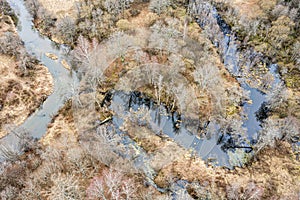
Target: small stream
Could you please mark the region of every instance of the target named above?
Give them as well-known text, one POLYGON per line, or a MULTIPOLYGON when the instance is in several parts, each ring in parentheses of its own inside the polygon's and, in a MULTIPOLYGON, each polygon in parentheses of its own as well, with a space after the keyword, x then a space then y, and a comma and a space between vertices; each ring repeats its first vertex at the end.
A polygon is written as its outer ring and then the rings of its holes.
MULTIPOLYGON (((53 117, 64 104, 66 100, 72 96, 71 89, 72 84, 77 81, 76 76, 68 70, 63 67, 60 62, 64 59, 68 61, 66 54, 69 48, 63 45, 58 45, 46 37, 42 36, 34 27, 32 21, 33 19, 24 4, 23 0, 8 0, 8 2, 18 17, 18 22, 17 31, 19 36, 24 43, 24 45, 28 53, 36 57, 41 63, 47 67, 53 78, 54 84, 53 92, 37 110, 29 117, 26 120, 23 124, 18 127, 18 129, 23 129, 29 132, 30 136, 39 139, 46 133, 48 124, 50 123, 53 117), (58 56, 58 60, 53 60, 47 57, 44 53, 52 53, 58 56)), ((10 134, 1 139, 1 142, 12 147, 17 149, 18 139, 14 134, 10 134)))
POLYGON ((216 9, 208 3, 202 2, 197 5, 199 13, 198 14, 203 17, 197 18, 198 23, 204 30, 211 27, 218 27, 220 31, 215 34, 210 36, 211 40, 219 50, 221 59, 222 59, 225 66, 230 73, 236 77, 240 84, 243 89, 250 92, 250 97, 251 103, 245 102, 243 107, 247 117, 244 123, 244 127, 247 128, 247 134, 249 139, 257 138, 258 131, 261 130, 261 123, 259 114, 259 110, 263 105, 264 102, 266 102, 266 94, 257 88, 250 85, 246 83, 247 78, 248 79, 242 71, 242 67, 249 69, 253 68, 259 63, 265 63, 270 73, 273 80, 270 86, 272 88, 281 81, 279 75, 277 71, 277 64, 271 63, 268 60, 263 54, 257 52, 251 47, 242 47, 241 42, 237 40, 237 38, 235 34, 218 13, 216 9))
MULTIPOLYGON (((207 3, 203 2, 197 5, 198 15, 202 17, 197 18, 197 22, 204 30, 208 31, 209 38, 218 50, 222 61, 227 69, 238 81, 243 89, 250 92, 250 102, 244 102, 243 109, 246 116, 243 122, 243 127, 247 129, 247 141, 235 146, 238 148, 244 148, 246 152, 251 152, 251 147, 249 146, 255 142, 261 129, 261 123, 260 119, 264 118, 259 111, 266 101, 266 94, 259 89, 250 85, 246 82, 248 78, 243 74, 241 66, 250 69, 259 63, 265 63, 273 79, 270 88, 271 88, 280 82, 280 77, 277 71, 277 65, 270 63, 262 54, 255 51, 250 47, 242 49, 240 41, 238 41, 236 35, 220 16, 215 8, 207 3), (209 31, 212 32, 210 36, 209 31)), ((205 160, 209 160, 212 163, 219 166, 224 166, 228 168, 233 168, 229 161, 228 150, 225 146, 230 147, 234 151, 235 145, 230 146, 226 143, 236 143, 230 136, 230 134, 223 137, 219 125, 210 123, 209 126, 215 130, 215 134, 210 138, 200 138, 186 128, 184 123, 181 123, 179 127, 177 121, 185 117, 169 112, 167 107, 162 105, 157 105, 155 102, 139 92, 133 92, 127 93, 120 91, 114 91, 111 102, 122 107, 123 117, 114 116, 113 123, 118 127, 122 126, 124 119, 130 117, 129 110, 131 109, 135 110, 141 109, 146 106, 150 110, 151 120, 149 124, 152 131, 158 135, 164 134, 171 138, 177 143, 183 147, 192 150, 192 153, 197 155, 205 160)), ((120 110, 113 110, 120 113, 120 110)))
POLYGON ((69 48, 63 45, 58 45, 46 37, 41 35, 34 27, 32 22, 33 18, 21 0, 7 0, 17 15, 19 19, 18 28, 17 26, 19 36, 24 43, 25 47, 27 51, 38 59, 41 63, 47 67, 52 76, 54 81, 54 85, 53 92, 46 100, 40 108, 27 119, 21 127, 29 131, 30 135, 35 138, 39 138, 43 136, 47 129, 47 126, 53 117, 63 105, 66 100, 71 97, 71 86, 76 78, 76 76, 72 76, 69 70, 65 69, 60 63, 63 59, 68 60, 66 53, 69 48), (47 57, 44 53, 52 53, 58 56, 58 60, 53 60, 47 57))
MULTIPOLYGON (((46 133, 47 127, 53 117, 63 105, 65 101, 72 96, 71 88, 73 84, 78 82, 75 73, 71 73, 60 64, 60 61, 64 59, 68 61, 66 54, 68 48, 63 45, 57 45, 46 37, 42 36, 33 28, 32 17, 27 10, 22 0, 7 0, 19 18, 18 33, 29 53, 37 57, 49 70, 54 80, 54 91, 41 106, 38 110, 29 117, 19 128, 23 128, 27 130, 32 137, 39 139, 46 133), (52 53, 58 56, 58 60, 53 60, 44 55, 46 53, 52 53)), ((221 58, 226 67, 231 74, 235 76, 245 90, 250 91, 251 104, 246 102, 243 107, 247 117, 244 121, 244 127, 247 128, 247 134, 250 141, 258 136, 256 135, 261 128, 261 123, 257 117, 257 112, 266 100, 265 94, 256 88, 252 87, 245 82, 245 78, 241 72, 241 65, 250 68, 258 62, 267 62, 263 55, 256 52, 252 49, 249 51, 241 50, 240 44, 235 35, 230 28, 211 5, 207 3, 202 3, 197 6, 199 18, 197 20, 198 24, 205 30, 214 32, 208 35, 213 44, 218 48, 221 58)), ((135 92, 127 93, 120 91, 114 91, 111 101, 122 105, 125 111, 131 108, 135 110, 143 106, 147 106, 150 111, 152 121, 151 125, 151 129, 157 134, 163 133, 167 135, 179 144, 187 149, 192 149, 193 152, 204 159, 213 159, 215 164, 220 166, 231 167, 228 160, 228 155, 224 150, 223 145, 219 140, 219 135, 214 136, 209 139, 204 139, 200 138, 186 129, 184 123, 177 127, 177 121, 184 117, 174 113, 169 113, 167 108, 154 102, 141 94, 135 92)), ((1 142, 17 147, 18 139, 14 134, 8 134, 1 142)), ((267 64, 274 79, 273 84, 277 83, 281 80, 276 72, 277 67, 276 64, 267 64)), ((124 121, 116 116, 112 119, 115 127, 120 127, 124 121)), ((220 129, 217 124, 209 124, 216 130, 220 129)))
POLYGON ((143 94, 139 92, 133 92, 113 91, 112 94, 111 105, 112 103, 111 109, 116 113, 121 113, 114 116, 113 119, 113 123, 115 127, 122 127, 124 124, 124 120, 131 117, 132 111, 137 111, 146 108, 146 111, 150 111, 145 115, 149 114, 150 120, 146 122, 140 122, 140 123, 149 127, 156 135, 161 136, 166 135, 178 144, 186 149, 192 150, 191 154, 194 156, 198 156, 206 160, 212 158, 215 164, 223 166, 230 167, 227 154, 222 150, 222 144, 217 144, 218 137, 212 137, 208 140, 209 139, 202 139, 191 132, 185 127, 183 123, 179 123, 182 119, 183 116, 175 112, 171 113, 167 107, 163 105, 159 105, 154 101, 143 94))

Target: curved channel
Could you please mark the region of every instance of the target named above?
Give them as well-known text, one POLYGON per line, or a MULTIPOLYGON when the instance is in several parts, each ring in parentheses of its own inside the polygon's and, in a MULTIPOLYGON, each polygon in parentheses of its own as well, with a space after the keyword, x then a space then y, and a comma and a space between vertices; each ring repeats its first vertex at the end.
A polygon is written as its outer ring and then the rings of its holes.
MULTIPOLYGON (((46 133, 47 127, 53 117, 63 105, 66 99, 70 98, 72 94, 71 89, 73 84, 77 82, 75 75, 72 76, 69 70, 66 69, 59 63, 63 60, 68 60, 66 53, 69 49, 62 45, 58 45, 47 38, 42 36, 33 28, 32 17, 26 8, 22 0, 7 0, 19 18, 18 33, 26 48, 29 53, 37 57, 49 70, 54 80, 54 91, 37 111, 30 116, 20 127, 25 129, 29 132, 31 136, 38 139, 46 133), (44 55, 47 53, 52 53, 58 56, 58 60, 53 60, 44 55)), ((244 124, 248 131, 249 138, 253 138, 261 128, 261 123, 255 114, 266 100, 265 94, 257 89, 250 86, 241 78, 240 69, 242 64, 250 67, 255 64, 252 60, 265 61, 264 56, 251 49, 247 54, 239 50, 240 45, 235 35, 230 28, 220 16, 212 5, 206 3, 198 4, 199 15, 208 17, 198 18, 197 22, 204 29, 213 29, 213 27, 218 27, 219 31, 214 30, 214 35, 210 37, 211 40, 219 50, 221 58, 226 67, 237 79, 245 90, 250 91, 250 98, 253 103, 244 103, 244 109, 247 117, 244 124)), ((221 146, 217 138, 206 140, 201 140, 182 128, 181 133, 174 135, 175 141, 187 148, 191 148, 199 152, 203 152, 198 156, 209 158, 211 154, 217 154, 217 160, 220 165, 229 167, 228 158, 226 153, 221 150, 221 146)), ((16 145, 17 137, 11 134, 3 138, 4 142, 12 145, 16 145)), ((279 77, 276 73, 276 64, 269 64, 269 69, 274 78, 274 83, 279 82, 279 77)), ((168 118, 164 127, 166 129, 173 129, 173 119, 168 118)), ((125 104, 124 99, 120 100, 125 104)))
MULTIPOLYGON (((36 57, 41 63, 47 67, 53 78, 54 84, 53 92, 33 114, 27 118, 25 122, 17 128, 20 129, 24 129, 31 136, 38 139, 42 137, 46 132, 48 124, 50 123, 53 117, 64 104, 65 101, 72 96, 71 90, 72 86, 77 80, 74 74, 62 66, 61 61, 64 60, 68 60, 66 53, 69 48, 63 45, 58 45, 46 37, 42 36, 34 27, 33 23, 33 19, 30 13, 29 13, 22 0, 8 0, 8 2, 18 17, 17 33, 23 42, 28 53, 36 57), (54 53, 58 58, 57 60, 53 60, 46 56, 46 53, 54 53)), ((12 148, 18 148, 18 138, 13 134, 9 134, 0 140, 3 144, 13 146, 12 148)))
MULTIPOLYGON (((247 150, 251 149, 251 143, 255 142, 261 129, 261 122, 258 116, 260 109, 266 101, 266 94, 258 88, 254 87, 247 83, 248 79, 242 72, 242 66, 248 68, 252 68, 259 63, 265 63, 273 80, 270 85, 270 89, 280 82, 280 77, 277 71, 277 65, 269 62, 267 58, 262 54, 249 47, 245 48, 241 51, 241 44, 238 40, 235 34, 218 13, 216 9, 209 3, 201 1, 196 1, 195 8, 197 9, 197 22, 202 29, 211 32, 211 36, 208 32, 208 37, 218 50, 222 61, 226 68, 238 81, 243 89, 249 92, 250 101, 244 102, 243 107, 245 118, 243 122, 243 127, 247 129, 247 140, 241 145, 236 145, 236 148, 243 148, 247 150), (248 146, 245 146, 246 142, 248 146)), ((185 123, 178 128, 174 128, 176 121, 180 117, 167 112, 165 106, 157 105, 151 100, 141 94, 135 92, 127 93, 120 91, 113 91, 112 102, 122 106, 124 112, 124 116, 128 118, 128 109, 139 109, 144 106, 148 107, 151 114, 151 128, 157 135, 161 132, 167 135, 184 148, 192 150, 193 153, 205 160, 212 160, 213 164, 232 168, 232 164, 229 161, 229 157, 224 146, 224 144, 233 142, 230 136, 226 137, 221 136, 227 133, 221 133, 221 127, 217 124, 210 124, 216 131, 214 136, 210 138, 200 138, 196 136, 197 134, 191 132, 185 128, 185 123), (161 112, 168 114, 161 115, 161 112)), ((113 121, 116 126, 122 126, 124 119, 114 116, 113 121)), ((231 149, 235 148, 233 144, 231 149)))

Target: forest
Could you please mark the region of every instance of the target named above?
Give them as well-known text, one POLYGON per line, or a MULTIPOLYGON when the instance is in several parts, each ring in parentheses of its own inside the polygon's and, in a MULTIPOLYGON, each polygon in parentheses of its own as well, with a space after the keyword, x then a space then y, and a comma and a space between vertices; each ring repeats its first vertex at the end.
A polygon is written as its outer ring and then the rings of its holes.
POLYGON ((243 200, 276 199, 299 200, 300 194, 300 0, 90 0, 0 0, 0 197, 4 200, 31 200, 35 199, 64 200, 98 199, 105 200, 171 200, 216 199, 243 200))

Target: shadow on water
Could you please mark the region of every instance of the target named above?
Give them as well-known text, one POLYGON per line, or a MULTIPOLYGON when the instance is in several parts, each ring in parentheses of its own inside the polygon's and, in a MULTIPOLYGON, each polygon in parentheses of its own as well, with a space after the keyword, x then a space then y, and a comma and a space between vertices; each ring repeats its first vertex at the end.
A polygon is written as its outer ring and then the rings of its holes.
MULTIPOLYGON (((202 5, 200 12, 206 12, 202 17, 197 19, 198 24, 204 29, 211 27, 219 27, 219 32, 210 36, 208 35, 219 51, 221 59, 227 69, 240 83, 241 87, 250 93, 250 97, 251 103, 246 101, 243 105, 244 112, 246 116, 242 126, 247 129, 247 137, 249 141, 242 142, 239 146, 235 144, 235 139, 231 138, 230 134, 221 134, 222 131, 218 124, 211 123, 206 129, 211 128, 215 130, 210 138, 201 138, 197 136, 197 133, 191 132, 186 128, 184 123, 180 124, 178 122, 185 116, 180 116, 176 113, 169 113, 167 106, 158 105, 150 99, 137 92, 126 93, 119 91, 113 93, 112 102, 122 106, 123 113, 122 117, 114 116, 113 122, 117 127, 122 126, 125 117, 129 117, 129 109, 135 110, 140 109, 145 106, 149 109, 151 117, 149 125, 153 132, 158 135, 165 134, 171 138, 186 149, 190 149, 196 154, 206 160, 215 160, 214 164, 231 168, 232 167, 229 163, 229 158, 227 153, 228 149, 233 150, 237 148, 242 148, 247 152, 251 152, 252 148, 246 145, 255 143, 255 139, 258 137, 258 133, 261 129, 261 121, 267 117, 268 113, 265 106, 266 98, 266 94, 256 88, 252 87, 246 83, 245 78, 241 73, 241 66, 254 67, 258 62, 267 63, 269 62, 262 54, 255 51, 251 48, 242 51, 241 45, 234 33, 217 12, 215 8, 210 5, 206 6, 206 11, 202 5)), ((271 84, 271 87, 280 82, 280 78, 277 72, 277 65, 268 63, 268 68, 274 80, 271 84)), ((113 109, 115 112, 119 112, 113 109)))
POLYGON ((218 27, 219 31, 215 34, 208 34, 211 40, 219 50, 221 59, 229 72, 238 80, 240 84, 245 90, 250 92, 250 97, 251 103, 247 102, 243 105, 244 113, 247 115, 243 125, 247 130, 248 139, 251 140, 258 137, 256 136, 261 129, 261 120, 265 119, 268 115, 268 111, 266 107, 266 94, 258 89, 253 87, 246 83, 247 78, 243 76, 241 67, 245 67, 250 69, 259 63, 266 63, 270 73, 273 77, 273 81, 270 86, 271 88, 280 82, 280 77, 277 71, 277 64, 269 63, 268 59, 260 53, 255 51, 252 47, 245 48, 241 46, 241 42, 237 40, 235 33, 231 29, 229 25, 225 22, 214 7, 206 2, 201 2, 196 6, 197 12, 196 18, 197 18, 197 23, 205 30, 211 27, 218 27), (197 17, 198 16, 205 16, 207 17, 197 17))
POLYGON ((205 139, 201 138, 194 133, 190 132, 180 120, 184 117, 175 112, 174 113, 170 113, 168 108, 163 105, 159 105, 151 99, 147 98, 146 96, 139 92, 132 92, 128 93, 121 91, 115 91, 112 93, 111 104, 111 109, 116 113, 113 118, 113 123, 116 128, 124 126, 124 120, 131 117, 132 111, 137 111, 146 108, 146 112, 149 112, 150 120, 145 123, 140 121, 141 125, 145 125, 149 127, 155 134, 162 137, 166 135, 180 145, 186 149, 190 149, 192 154, 213 161, 214 164, 229 167, 231 166, 228 162, 228 156, 222 149, 223 144, 218 144, 219 138, 219 134, 213 135, 209 139, 205 139))
MULTIPOLYGON (((71 75, 59 62, 64 59, 68 60, 65 53, 69 49, 63 45, 58 46, 53 42, 39 34, 33 27, 32 18, 25 7, 22 0, 7 0, 19 18, 18 27, 18 33, 29 53, 36 56, 49 70, 54 80, 54 91, 43 104, 40 109, 31 115, 20 127, 26 129, 35 138, 41 138, 45 133, 48 125, 53 117, 63 105, 66 99, 71 96, 70 87, 73 83, 77 81, 76 77, 71 75), (56 54, 59 58, 56 62, 45 56, 47 52, 56 54)), ((222 136, 219 125, 211 123, 207 125, 207 129, 210 128, 216 130, 209 139, 204 139, 197 136, 197 133, 193 133, 189 131, 184 123, 178 123, 185 117, 174 113, 170 113, 166 106, 154 104, 155 102, 139 93, 134 92, 126 93, 119 91, 115 91, 112 96, 111 101, 120 105, 124 111, 124 117, 129 116, 129 108, 136 110, 145 105, 150 110, 151 120, 150 127, 155 133, 159 135, 163 133, 167 135, 179 144, 187 149, 191 149, 192 152, 205 159, 214 160, 217 165, 230 167, 227 153, 223 151, 233 146, 233 141, 228 135, 222 136)), ((246 102, 243 107, 247 116, 244 122, 244 126, 247 130, 249 140, 256 137, 258 132, 261 128, 260 123, 260 119, 264 118, 262 114, 267 115, 267 111, 260 109, 266 100, 265 94, 245 83, 244 78, 242 78, 240 67, 244 65, 251 67, 257 62, 265 61, 263 55, 251 49, 247 52, 241 51, 240 44, 235 35, 214 8, 210 5, 206 5, 206 9, 199 8, 199 16, 202 12, 206 12, 204 17, 197 18, 197 21, 203 29, 214 29, 211 27, 220 27, 217 32, 208 36, 218 49, 220 54, 221 59, 229 72, 236 77, 244 89, 250 91, 250 97, 252 104, 246 102)), ((114 127, 120 128, 124 122, 124 118, 115 115, 113 118, 114 127)), ((14 146, 18 143, 16 138, 11 134, 1 140, 14 146)), ((276 73, 276 65, 269 65, 270 71, 274 78, 275 83, 280 81, 280 77, 276 73)))

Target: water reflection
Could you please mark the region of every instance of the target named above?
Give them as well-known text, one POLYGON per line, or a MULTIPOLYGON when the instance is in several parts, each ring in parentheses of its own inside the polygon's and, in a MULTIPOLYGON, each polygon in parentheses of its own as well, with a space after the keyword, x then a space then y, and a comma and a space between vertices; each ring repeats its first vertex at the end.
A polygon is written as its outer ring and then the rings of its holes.
POLYGON ((111 108, 115 114, 113 118, 113 123, 116 128, 123 126, 125 120, 131 117, 132 111, 139 111, 146 108, 145 112, 149 112, 150 119, 146 124, 142 122, 141 126, 142 125, 147 125, 153 132, 155 134, 162 136, 166 135, 180 145, 186 149, 190 149, 192 154, 196 155, 206 160, 215 160, 215 164, 228 167, 231 167, 228 161, 228 156, 226 152, 222 150, 222 143, 218 144, 219 132, 218 126, 212 122, 210 126, 215 126, 216 133, 212 133, 210 138, 205 138, 207 137, 200 138, 197 133, 192 133, 186 128, 184 123, 180 123, 181 116, 176 113, 169 113, 167 108, 162 105, 158 105, 153 101, 142 94, 137 92, 133 92, 127 93, 120 91, 114 91, 113 94, 111 104, 111 108))

